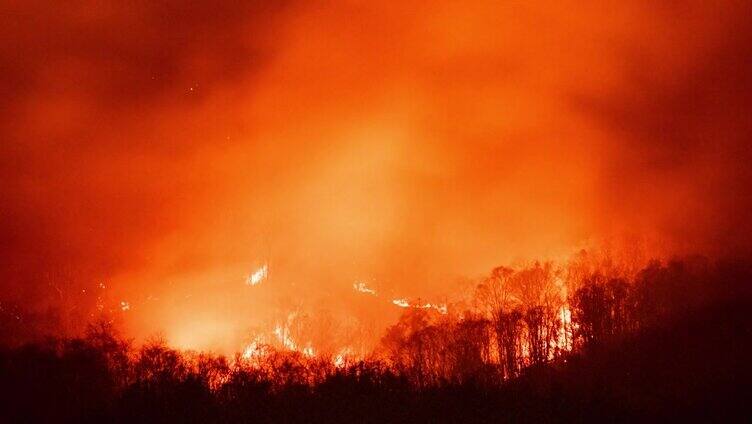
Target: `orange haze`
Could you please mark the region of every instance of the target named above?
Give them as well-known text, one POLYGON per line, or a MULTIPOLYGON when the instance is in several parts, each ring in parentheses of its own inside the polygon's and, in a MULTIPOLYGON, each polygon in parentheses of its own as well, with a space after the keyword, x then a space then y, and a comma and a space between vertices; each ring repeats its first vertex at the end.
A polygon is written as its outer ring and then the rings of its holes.
POLYGON ((253 331, 298 310, 337 322, 342 338, 359 331, 375 335, 401 312, 388 299, 406 297, 438 301, 457 291, 463 279, 481 276, 495 266, 517 260, 557 258, 607 240, 635 239, 670 252, 748 253, 752 186, 749 109, 752 104, 751 26, 749 2, 554 1, 532 2, 212 2, 9 1, 0 17, 0 224, 1 302, 25 310, 20 331, 75 331, 98 312, 113 309, 131 335, 140 338, 159 332, 178 347, 236 351, 253 331), (367 282, 377 296, 352 290, 357 281, 367 282), (248 278, 266 264, 269 273, 251 285, 248 278))

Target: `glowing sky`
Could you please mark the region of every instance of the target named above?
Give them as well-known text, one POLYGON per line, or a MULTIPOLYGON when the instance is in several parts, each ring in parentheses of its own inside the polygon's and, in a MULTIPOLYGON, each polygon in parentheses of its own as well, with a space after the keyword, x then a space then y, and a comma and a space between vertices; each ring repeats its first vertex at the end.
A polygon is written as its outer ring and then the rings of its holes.
POLYGON ((651 239, 678 251, 748 251, 750 236, 750 111, 752 83, 750 6, 745 2, 548 2, 210 2, 10 2, 0 16, 0 217, 2 301, 19 303, 35 312, 38 327, 62 326, 70 332, 102 302, 129 302, 122 319, 131 333, 141 337, 161 330, 172 343, 187 347, 234 348, 247 329, 292 308, 303 307, 362 324, 400 311, 352 290, 358 280, 385 296, 437 298, 450 294, 460 279, 481 275, 496 265, 519 259, 558 257, 600 239, 625 236, 651 239), (269 271, 262 284, 245 284, 264 265, 269 271), (44 321, 53 309, 72 319, 44 321), (104 281, 108 288, 91 294, 104 281))

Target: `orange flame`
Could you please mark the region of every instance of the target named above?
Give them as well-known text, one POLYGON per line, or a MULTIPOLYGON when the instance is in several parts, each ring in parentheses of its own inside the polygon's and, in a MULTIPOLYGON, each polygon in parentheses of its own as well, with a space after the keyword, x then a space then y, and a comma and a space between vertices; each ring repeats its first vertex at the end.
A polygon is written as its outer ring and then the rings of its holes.
POLYGON ((356 281, 353 285, 353 287, 356 291, 367 294, 373 295, 377 295, 377 294, 376 290, 369 288, 365 282, 360 281, 356 281))
POLYGON ((255 286, 259 284, 268 277, 268 267, 265 263, 257 270, 249 276, 248 276, 245 283, 251 286, 255 286))

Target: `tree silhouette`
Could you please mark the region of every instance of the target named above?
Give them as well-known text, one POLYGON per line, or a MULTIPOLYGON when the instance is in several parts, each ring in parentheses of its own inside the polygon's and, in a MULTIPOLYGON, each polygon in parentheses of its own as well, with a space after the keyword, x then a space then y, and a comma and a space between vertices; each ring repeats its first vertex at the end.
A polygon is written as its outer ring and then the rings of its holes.
POLYGON ((752 326, 752 267, 746 262, 713 262, 697 257, 665 263, 653 262, 631 275, 612 265, 604 268, 578 266, 576 272, 538 263, 518 269, 496 268, 474 290, 475 308, 443 315, 431 309, 409 308, 385 333, 378 350, 370 358, 335 365, 329 356, 310 357, 299 352, 265 347, 259 356, 227 358, 205 353, 176 351, 156 337, 138 347, 118 334, 110 320, 92 322, 80 338, 54 337, 24 345, 0 347, 0 407, 2 422, 286 422, 631 421, 707 419, 731 420, 746 412, 746 398, 752 377, 750 330, 752 326), (574 344, 561 342, 571 330, 574 344))

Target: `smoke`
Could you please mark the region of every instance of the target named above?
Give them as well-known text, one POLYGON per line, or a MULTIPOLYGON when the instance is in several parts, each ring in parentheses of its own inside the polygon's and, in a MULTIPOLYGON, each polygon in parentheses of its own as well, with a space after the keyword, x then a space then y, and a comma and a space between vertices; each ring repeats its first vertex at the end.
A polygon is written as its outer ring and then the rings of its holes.
POLYGON ((685 2, 657 7, 647 1, 608 5, 556 2, 517 4, 435 2, 423 5, 288 3, 272 7, 265 2, 198 2, 77 2, 66 7, 38 2, 11 3, 0 24, 0 107, 1 247, 3 302, 22 305, 28 316, 18 331, 34 332, 31 315, 70 317, 70 331, 98 312, 128 300, 131 309, 118 312, 134 336, 163 331, 170 342, 187 347, 235 348, 246 333, 296 307, 336 315, 346 328, 386 321, 398 313, 388 297, 422 297, 431 302, 451 292, 460 278, 479 275, 496 265, 518 259, 555 258, 603 239, 626 235, 655 241, 669 251, 748 252, 750 191, 749 149, 750 61, 743 52, 750 41, 749 7, 741 2, 685 2), (367 281, 382 296, 363 298, 351 289, 354 281, 367 281), (244 284, 248 275, 268 264, 269 277, 256 287, 244 284))
POLYGON ((752 102, 752 62, 743 52, 752 37, 749 5, 730 3, 721 8, 714 6, 690 7, 678 6, 665 18, 677 21, 675 25, 660 26, 660 37, 648 37, 648 42, 633 41, 627 48, 622 67, 624 78, 619 86, 604 93, 577 97, 574 103, 591 116, 611 140, 600 175, 605 188, 602 200, 606 218, 643 233, 654 232, 672 243, 674 248, 692 251, 704 250, 724 255, 749 255, 751 228, 749 219, 751 174, 746 164, 751 157, 749 120, 744 117, 752 102))

